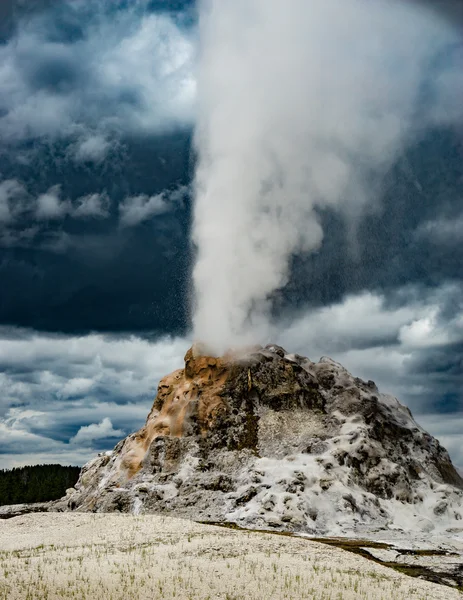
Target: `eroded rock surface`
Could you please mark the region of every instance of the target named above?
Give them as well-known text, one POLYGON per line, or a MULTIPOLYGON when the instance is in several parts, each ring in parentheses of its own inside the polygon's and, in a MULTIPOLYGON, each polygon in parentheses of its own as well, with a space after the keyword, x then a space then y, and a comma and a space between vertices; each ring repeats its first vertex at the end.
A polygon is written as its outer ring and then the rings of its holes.
POLYGON ((463 480, 454 468, 445 449, 415 422, 409 410, 392 397, 380 393, 374 383, 355 378, 338 363, 325 357, 316 363, 276 346, 258 347, 217 358, 204 355, 201 347, 195 346, 185 355, 185 367, 161 379, 157 395, 144 427, 118 444, 113 451, 99 456, 84 466, 75 489, 70 490, 59 505, 62 510, 144 512, 169 512, 205 521, 231 521, 246 526, 295 530, 316 534, 338 535, 384 528, 463 532, 463 480))
POLYGON ((0 519, 8 519, 20 516, 27 514, 52 511, 55 503, 52 500, 51 502, 31 503, 27 503, 11 505, 6 505, 0 506, 0 519))

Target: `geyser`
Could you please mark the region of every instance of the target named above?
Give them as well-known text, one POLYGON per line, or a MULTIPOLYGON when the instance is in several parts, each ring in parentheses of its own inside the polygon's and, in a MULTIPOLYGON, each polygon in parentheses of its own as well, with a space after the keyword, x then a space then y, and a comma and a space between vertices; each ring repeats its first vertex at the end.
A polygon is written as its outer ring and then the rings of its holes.
POLYGON ((231 346, 266 339, 272 293, 287 282, 291 254, 316 250, 324 238, 318 212, 322 209, 340 210, 352 223, 369 207, 374 206, 377 194, 373 183, 379 181, 417 131, 449 116, 450 112, 437 109, 451 101, 455 113, 458 99, 449 94, 449 78, 461 76, 450 70, 444 83, 435 83, 433 106, 423 104, 422 86, 431 58, 460 35, 434 13, 402 1, 329 0, 211 0, 201 4, 198 85, 197 161, 193 239, 198 254, 194 272, 194 336, 218 353, 231 346))

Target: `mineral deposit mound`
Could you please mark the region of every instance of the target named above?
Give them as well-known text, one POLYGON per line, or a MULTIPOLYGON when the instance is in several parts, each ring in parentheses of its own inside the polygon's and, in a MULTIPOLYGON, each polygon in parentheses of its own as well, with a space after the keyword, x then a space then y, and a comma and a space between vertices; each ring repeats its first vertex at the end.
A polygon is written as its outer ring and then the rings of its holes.
POLYGON ((83 467, 78 483, 60 503, 61 510, 94 511, 117 511, 137 513, 164 512, 203 521, 230 522, 247 527, 281 529, 326 535, 359 534, 374 529, 400 529, 408 531, 453 531, 463 526, 463 481, 452 464, 446 450, 415 422, 409 410, 391 396, 380 393, 374 383, 354 377, 338 363, 326 357, 315 363, 304 357, 288 353, 279 346, 269 345, 219 357, 206 356, 198 345, 187 351, 184 367, 161 379, 154 403, 143 428, 118 443, 113 451, 100 455, 83 467))

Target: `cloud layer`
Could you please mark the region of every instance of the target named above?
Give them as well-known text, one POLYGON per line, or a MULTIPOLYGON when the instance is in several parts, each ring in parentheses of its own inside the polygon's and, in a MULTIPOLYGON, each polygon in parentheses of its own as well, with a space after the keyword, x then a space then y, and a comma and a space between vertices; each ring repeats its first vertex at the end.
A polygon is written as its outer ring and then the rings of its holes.
MULTIPOLYGON (((159 378, 183 365, 183 356, 191 341, 185 338, 167 338, 152 341, 136 336, 53 336, 26 330, 3 329, 0 336, 0 462, 2 466, 55 461, 82 464, 97 452, 110 449, 120 438, 141 427, 151 407, 159 378)), ((463 287, 449 284, 440 290, 432 292, 407 287, 398 291, 394 302, 377 293, 366 292, 349 296, 342 302, 301 313, 295 320, 280 322, 273 330, 269 342, 279 342, 289 351, 307 355, 314 361, 327 354, 339 361, 356 376, 375 380, 381 391, 394 394, 411 408, 418 421, 447 446, 455 463, 463 468, 463 448, 458 424, 463 420, 463 366, 461 359, 463 344, 463 287)))
POLYGON ((50 336, 23 330, 3 329, 0 336, 0 462, 2 468, 16 465, 55 461, 63 463, 82 464, 100 450, 110 449, 125 435, 141 427, 151 407, 159 379, 182 364, 183 357, 189 342, 179 339, 165 339, 152 343, 137 337, 121 337, 94 335, 79 337, 50 336))
POLYGON ((148 11, 149 2, 133 2, 130 8, 118 2, 72 2, 66 1, 31 13, 19 21, 16 29, 7 43, 0 46, 0 130, 3 143, 46 136, 54 138, 69 137, 75 139, 73 155, 77 161, 99 162, 109 153, 113 134, 168 131, 174 127, 190 125, 194 114, 195 84, 192 74, 192 62, 194 58, 194 33, 172 14, 148 11))

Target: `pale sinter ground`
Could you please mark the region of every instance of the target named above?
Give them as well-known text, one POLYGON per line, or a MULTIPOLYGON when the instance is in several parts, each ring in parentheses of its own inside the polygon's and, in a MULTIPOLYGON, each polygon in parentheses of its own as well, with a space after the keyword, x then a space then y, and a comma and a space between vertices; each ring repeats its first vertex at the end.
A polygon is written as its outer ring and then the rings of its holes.
POLYGON ((0 600, 51 600, 58 599, 99 600, 177 599, 270 600, 288 599, 341 600, 357 599, 374 600, 419 600, 462 599, 463 595, 455 590, 406 576, 355 555, 321 544, 298 539, 254 532, 235 531, 168 517, 149 515, 43 513, 27 515, 0 521, 0 600))

